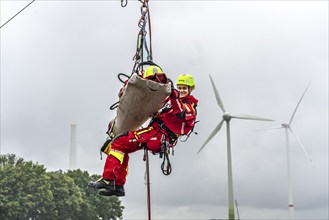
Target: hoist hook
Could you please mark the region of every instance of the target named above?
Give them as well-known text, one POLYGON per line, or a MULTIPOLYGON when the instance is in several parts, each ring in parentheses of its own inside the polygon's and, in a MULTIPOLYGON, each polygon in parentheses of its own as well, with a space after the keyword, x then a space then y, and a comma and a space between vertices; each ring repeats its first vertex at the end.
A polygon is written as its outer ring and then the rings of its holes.
POLYGON ((128 0, 121 0, 121 5, 122 7, 126 7, 128 3, 128 0))

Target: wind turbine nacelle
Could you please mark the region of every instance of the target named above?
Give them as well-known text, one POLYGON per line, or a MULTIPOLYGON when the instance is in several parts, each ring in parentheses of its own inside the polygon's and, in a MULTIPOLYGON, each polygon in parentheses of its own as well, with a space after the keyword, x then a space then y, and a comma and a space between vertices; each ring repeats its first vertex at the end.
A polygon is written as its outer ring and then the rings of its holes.
POLYGON ((285 128, 289 128, 290 127, 289 124, 287 124, 284 123, 280 125, 285 128))
POLYGON ((229 112, 225 112, 223 115, 223 119, 226 121, 230 120, 231 118, 231 116, 229 112))

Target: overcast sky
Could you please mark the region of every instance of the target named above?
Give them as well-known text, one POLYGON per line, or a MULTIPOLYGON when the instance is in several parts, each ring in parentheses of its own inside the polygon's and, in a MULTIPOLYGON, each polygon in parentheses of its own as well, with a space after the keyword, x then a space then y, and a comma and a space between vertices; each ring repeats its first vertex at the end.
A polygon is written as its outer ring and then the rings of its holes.
MULTIPOLYGON (((239 205, 240 219, 288 219, 288 191, 285 134, 283 129, 254 132, 256 130, 279 126, 288 122, 306 86, 311 84, 301 103, 291 126, 314 160, 310 163, 295 139, 290 135, 291 159, 296 219, 328 219, 328 1, 150 1, 154 59, 174 81, 179 74, 186 73, 194 75, 196 80, 195 96, 199 99, 197 133, 184 143, 179 142, 171 160, 174 172, 169 176, 164 176, 160 169, 161 160, 156 156, 151 156, 152 219, 198 219, 227 218, 227 170, 225 125, 200 154, 195 154, 221 119, 222 113, 216 102, 209 78, 210 73, 227 110, 233 114, 244 113, 274 119, 275 122, 232 120, 231 125, 234 195, 239 205)), ((133 64, 132 58, 136 50, 137 24, 140 17, 140 2, 131 0, 125 8, 120 7, 120 1, 45 1, 36 1, 20 14, 1 28, 1 154, 13 153, 22 158, 43 164, 50 170, 67 170, 69 165, 70 123, 77 123, 77 168, 101 175, 104 162, 99 156, 99 149, 105 140, 107 123, 116 113, 108 108, 118 100, 117 93, 122 84, 116 79, 119 72, 130 74, 133 64)), ((126 196, 120 200, 124 206, 124 219, 147 219, 146 198, 144 179, 145 165, 142 151, 131 155, 129 175, 126 186, 126 196)), ((1 25, 31 1, 1 1, 1 25)))

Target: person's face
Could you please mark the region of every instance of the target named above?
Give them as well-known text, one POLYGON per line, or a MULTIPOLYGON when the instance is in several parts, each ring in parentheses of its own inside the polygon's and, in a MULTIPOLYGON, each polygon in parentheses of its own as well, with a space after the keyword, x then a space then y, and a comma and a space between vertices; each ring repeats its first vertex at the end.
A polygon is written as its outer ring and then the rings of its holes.
POLYGON ((184 98, 185 96, 189 95, 189 87, 185 85, 177 85, 177 88, 179 92, 180 96, 180 98, 184 98))

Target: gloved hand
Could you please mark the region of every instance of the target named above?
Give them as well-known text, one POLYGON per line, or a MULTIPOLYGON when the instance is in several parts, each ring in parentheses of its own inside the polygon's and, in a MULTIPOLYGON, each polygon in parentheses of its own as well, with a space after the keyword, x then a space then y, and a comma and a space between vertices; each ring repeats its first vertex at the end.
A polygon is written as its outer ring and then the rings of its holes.
POLYGON ((177 89, 175 89, 173 81, 169 78, 167 79, 168 81, 171 85, 171 92, 170 97, 176 99, 179 97, 179 93, 177 89))
POLYGON ((179 93, 177 89, 173 88, 171 92, 170 97, 175 99, 179 98, 179 93))

